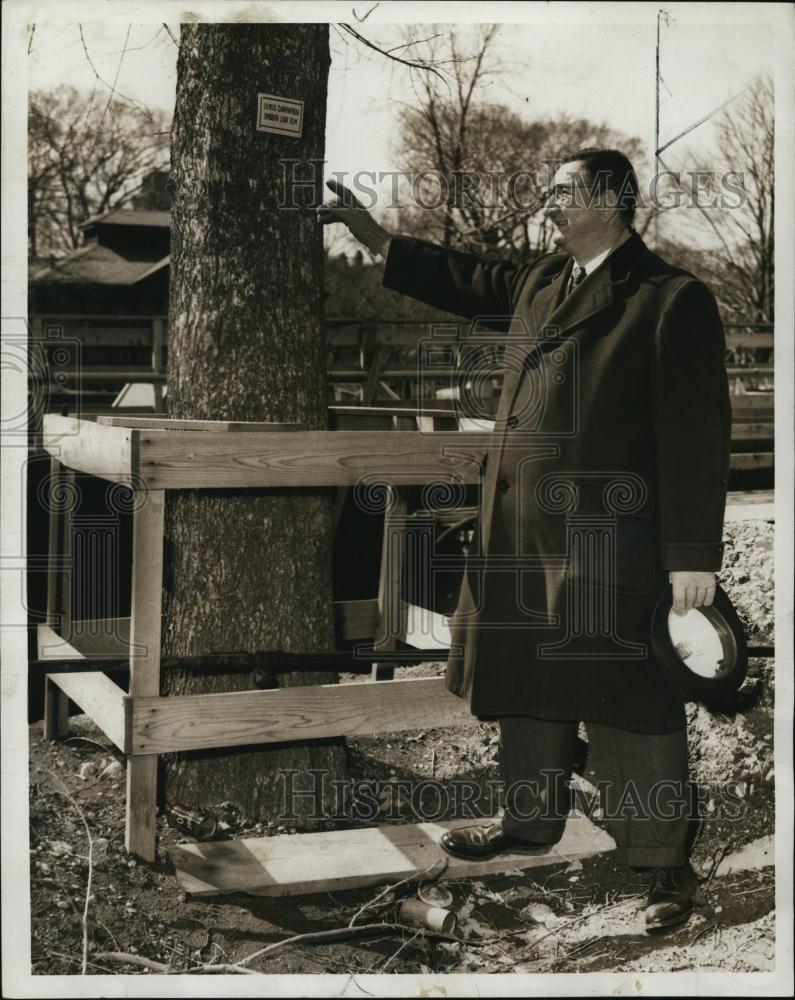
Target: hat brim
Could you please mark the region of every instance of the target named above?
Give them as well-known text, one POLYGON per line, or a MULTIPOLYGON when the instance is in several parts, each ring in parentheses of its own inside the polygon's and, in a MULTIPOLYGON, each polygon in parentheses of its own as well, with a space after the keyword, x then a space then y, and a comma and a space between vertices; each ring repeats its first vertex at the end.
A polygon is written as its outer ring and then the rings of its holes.
POLYGON ((695 609, 708 620, 718 636, 723 649, 722 668, 713 676, 703 676, 691 669, 680 657, 676 650, 669 631, 668 620, 673 601, 672 589, 669 584, 662 592, 656 604, 652 619, 651 643, 658 664, 670 674, 687 698, 722 705, 731 705, 745 679, 747 671, 747 643, 743 627, 731 601, 725 591, 717 584, 714 600, 711 605, 695 609))

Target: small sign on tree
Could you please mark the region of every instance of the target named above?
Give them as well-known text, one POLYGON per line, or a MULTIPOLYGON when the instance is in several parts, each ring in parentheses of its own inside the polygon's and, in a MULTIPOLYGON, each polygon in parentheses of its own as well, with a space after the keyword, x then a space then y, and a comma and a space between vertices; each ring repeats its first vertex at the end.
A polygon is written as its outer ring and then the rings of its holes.
POLYGON ((302 132, 304 101, 295 99, 289 99, 266 94, 258 94, 257 131, 300 137, 302 132))

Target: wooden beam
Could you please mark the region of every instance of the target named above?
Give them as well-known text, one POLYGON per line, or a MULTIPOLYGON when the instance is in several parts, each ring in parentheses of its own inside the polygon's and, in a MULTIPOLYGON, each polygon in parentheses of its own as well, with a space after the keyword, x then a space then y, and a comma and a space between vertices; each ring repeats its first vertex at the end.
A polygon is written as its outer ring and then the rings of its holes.
POLYGON ((436 861, 447 857, 447 866, 439 879, 452 880, 560 864, 616 849, 612 836, 594 826, 581 812, 571 812, 561 842, 532 853, 505 854, 492 860, 474 862, 447 856, 437 843, 445 830, 494 820, 490 817, 363 828, 204 843, 182 843, 168 850, 182 889, 191 895, 204 896, 241 892, 265 896, 289 896, 366 887, 400 880, 428 868, 436 861))
POLYGON ((60 690, 80 707, 117 747, 126 752, 125 729, 125 711, 124 706, 125 692, 106 675, 98 672, 86 672, 84 673, 55 673, 47 675, 48 682, 57 685, 60 690))
MULTIPOLYGON (((386 651, 395 650, 398 640, 405 641, 405 617, 402 613, 401 587, 403 575, 403 560, 406 535, 407 503, 405 492, 394 486, 388 486, 385 493, 386 508, 383 520, 383 529, 377 603, 378 613, 374 645, 386 651)), ((380 663, 374 663, 371 672, 372 679, 376 681, 391 680, 394 676, 394 667, 387 661, 380 663)))
POLYGON ((127 659, 130 654, 130 618, 113 618, 94 620, 80 620, 73 622, 69 639, 64 639, 51 627, 44 625, 38 625, 38 659, 53 661, 127 659))
POLYGON ((256 422, 182 419, 140 416, 97 415, 97 423, 108 426, 138 429, 188 431, 232 431, 239 432, 262 431, 290 431, 305 430, 305 425, 298 423, 256 422))
POLYGON ((133 431, 103 427, 115 433, 140 434, 137 471, 152 489, 275 486, 349 486, 368 481, 416 484, 450 480, 476 483, 480 481, 480 461, 491 436, 448 432, 425 434, 409 431, 299 431, 290 434, 258 431, 239 435, 210 431, 189 436, 145 430, 133 431))
POLYGON ((68 697, 51 678, 45 676, 45 696, 43 729, 45 738, 49 740, 55 740, 68 733, 68 709, 69 701, 68 697))
POLYGON ((477 724, 465 700, 448 691, 443 678, 359 683, 168 697, 135 697, 132 706, 130 753, 149 754, 258 744, 314 740, 343 736, 350 737, 408 730, 477 724))
POLYGON ((731 455, 730 466, 732 470, 772 469, 774 466, 774 452, 750 452, 748 453, 735 453, 731 455))
POLYGON ((733 442, 740 441, 773 440, 774 434, 774 425, 772 421, 768 422, 745 422, 737 421, 732 424, 731 438, 733 442))
POLYGON ((774 403, 773 394, 769 392, 748 392, 744 393, 733 393, 730 397, 732 413, 735 420, 743 420, 747 422, 757 422, 766 418, 772 419, 774 414, 774 403))
MULTIPOLYGON (((130 657, 130 680, 127 723, 129 727, 130 703, 142 697, 158 697, 160 688, 161 625, 165 496, 164 491, 150 489, 142 505, 135 505, 133 520, 132 588, 130 638, 132 646, 130 657)), ((128 757, 125 843, 128 851, 150 862, 155 861, 155 827, 157 784, 157 757, 151 753, 148 757, 128 757)))
POLYGON ((68 468, 86 472, 111 481, 130 483, 134 469, 135 431, 124 428, 104 426, 95 422, 52 414, 44 414, 42 440, 43 448, 68 468))
POLYGON ((732 349, 752 349, 761 348, 768 349, 774 347, 774 334, 772 330, 768 331, 739 331, 726 329, 725 335, 726 347, 732 349))
POLYGON ((378 604, 376 599, 364 599, 336 602, 334 603, 335 628, 337 639, 341 641, 347 641, 359 639, 370 639, 374 638, 378 615, 378 604))

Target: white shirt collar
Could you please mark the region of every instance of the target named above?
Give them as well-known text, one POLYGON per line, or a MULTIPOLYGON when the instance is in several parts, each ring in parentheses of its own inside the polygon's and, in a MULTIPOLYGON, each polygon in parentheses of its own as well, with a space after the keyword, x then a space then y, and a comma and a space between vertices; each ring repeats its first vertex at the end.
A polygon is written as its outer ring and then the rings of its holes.
POLYGON ((631 231, 628 230, 624 236, 616 243, 611 247, 592 258, 583 265, 575 258, 575 266, 583 266, 586 272, 586 276, 590 275, 598 267, 603 263, 612 252, 625 242, 626 239, 631 235, 631 231))

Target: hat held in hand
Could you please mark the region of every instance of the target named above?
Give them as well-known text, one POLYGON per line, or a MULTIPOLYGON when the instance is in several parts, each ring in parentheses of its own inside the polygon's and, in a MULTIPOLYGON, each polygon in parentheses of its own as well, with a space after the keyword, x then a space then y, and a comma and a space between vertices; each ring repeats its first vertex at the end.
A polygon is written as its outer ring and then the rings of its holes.
POLYGON ((747 664, 747 644, 743 627, 726 592, 718 584, 712 605, 690 609, 685 615, 678 615, 672 609, 672 589, 669 584, 662 592, 657 602, 652 619, 651 642, 657 661, 675 680, 686 698, 727 706, 733 704, 746 676, 747 664))

